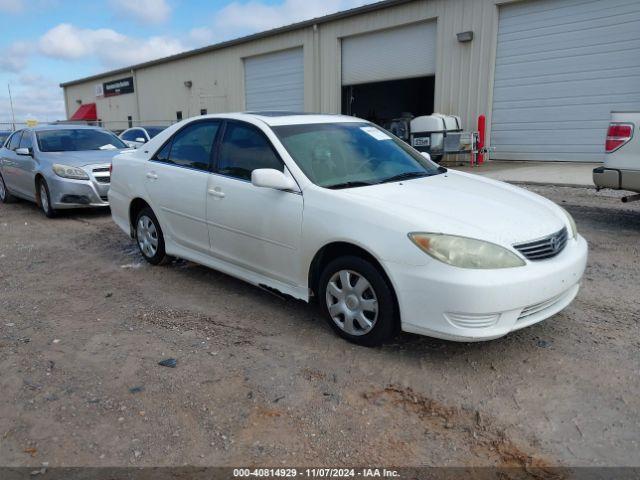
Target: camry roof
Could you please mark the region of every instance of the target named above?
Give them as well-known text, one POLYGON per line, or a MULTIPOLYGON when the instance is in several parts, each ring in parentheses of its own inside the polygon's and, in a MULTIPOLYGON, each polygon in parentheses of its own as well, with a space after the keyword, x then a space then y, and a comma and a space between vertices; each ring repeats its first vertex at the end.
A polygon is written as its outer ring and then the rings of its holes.
POLYGON ((214 114, 205 116, 212 118, 223 118, 236 119, 240 120, 250 118, 257 119, 265 123, 270 126, 293 125, 300 124, 337 123, 342 123, 365 122, 365 120, 349 116, 333 114, 325 114, 279 111, 266 111, 264 112, 248 112, 224 114, 214 114))
POLYGON ((95 126, 76 124, 44 124, 31 127, 25 127, 33 131, 66 130, 86 129, 91 130, 98 130, 102 131, 105 130, 104 128, 95 126))

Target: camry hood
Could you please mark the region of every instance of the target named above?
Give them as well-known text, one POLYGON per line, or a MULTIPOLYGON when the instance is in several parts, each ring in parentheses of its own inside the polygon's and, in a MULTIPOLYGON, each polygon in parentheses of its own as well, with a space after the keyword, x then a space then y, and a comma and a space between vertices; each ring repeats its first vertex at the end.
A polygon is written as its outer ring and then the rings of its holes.
POLYGON ((567 220, 559 207, 552 202, 538 195, 508 184, 469 174, 449 170, 447 173, 418 179, 343 190, 352 199, 364 204, 375 204, 377 209, 381 208, 410 224, 413 231, 450 234, 471 237, 508 245, 534 240, 556 232, 567 225, 567 220))
POLYGON ((113 149, 109 150, 74 151, 56 152, 40 152, 38 156, 40 159, 44 159, 51 162, 70 166, 79 167, 95 164, 103 164, 110 163, 114 156, 129 150, 121 149, 113 149))

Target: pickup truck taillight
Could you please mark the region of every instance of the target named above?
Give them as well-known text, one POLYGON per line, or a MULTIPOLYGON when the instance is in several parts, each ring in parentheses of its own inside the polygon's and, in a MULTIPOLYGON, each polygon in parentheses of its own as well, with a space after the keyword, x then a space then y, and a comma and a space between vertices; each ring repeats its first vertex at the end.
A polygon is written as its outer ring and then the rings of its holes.
POLYGON ((634 124, 618 123, 612 123, 609 125, 605 147, 606 153, 611 153, 617 150, 624 145, 629 142, 633 135, 634 124))

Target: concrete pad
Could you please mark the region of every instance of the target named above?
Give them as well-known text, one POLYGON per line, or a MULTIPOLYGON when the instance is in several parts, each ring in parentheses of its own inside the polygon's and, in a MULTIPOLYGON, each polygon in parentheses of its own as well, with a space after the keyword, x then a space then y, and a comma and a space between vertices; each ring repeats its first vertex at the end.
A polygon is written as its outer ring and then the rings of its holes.
POLYGON ((580 187, 595 187, 592 178, 592 170, 601 164, 593 163, 559 162, 547 162, 499 161, 490 161, 481 166, 471 167, 467 165, 459 166, 451 165, 451 168, 515 184, 550 185, 580 187))

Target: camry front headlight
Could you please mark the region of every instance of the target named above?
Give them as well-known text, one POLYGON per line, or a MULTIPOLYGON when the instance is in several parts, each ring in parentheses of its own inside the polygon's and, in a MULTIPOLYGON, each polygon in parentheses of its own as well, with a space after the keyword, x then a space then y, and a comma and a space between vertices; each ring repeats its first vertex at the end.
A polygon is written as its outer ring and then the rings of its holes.
POLYGON ((570 228, 570 230, 571 238, 575 239, 576 238, 578 233, 576 224, 573 218, 570 213, 566 210, 564 208, 560 207, 567 217, 570 228))
POLYGON ((476 239, 452 235, 428 233, 410 233, 409 238, 422 250, 437 260, 456 267, 474 269, 494 269, 518 267, 526 265, 525 261, 513 252, 496 244, 476 239))
POLYGON ((69 166, 58 164, 53 164, 52 168, 55 174, 59 176, 64 178, 84 180, 88 180, 89 178, 88 174, 82 169, 77 167, 69 166))

